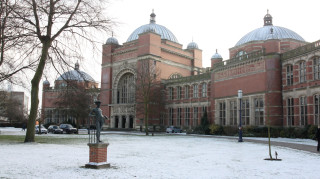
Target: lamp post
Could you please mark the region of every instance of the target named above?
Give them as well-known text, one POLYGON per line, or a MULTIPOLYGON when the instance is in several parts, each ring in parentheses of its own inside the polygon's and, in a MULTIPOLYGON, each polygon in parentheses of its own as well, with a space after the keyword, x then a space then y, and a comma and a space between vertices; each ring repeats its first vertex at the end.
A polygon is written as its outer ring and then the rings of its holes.
POLYGON ((238 90, 239 106, 240 104, 239 111, 239 137, 238 142, 243 142, 242 135, 242 118, 241 120, 242 116, 241 114, 242 110, 241 108, 242 104, 242 90, 238 90))

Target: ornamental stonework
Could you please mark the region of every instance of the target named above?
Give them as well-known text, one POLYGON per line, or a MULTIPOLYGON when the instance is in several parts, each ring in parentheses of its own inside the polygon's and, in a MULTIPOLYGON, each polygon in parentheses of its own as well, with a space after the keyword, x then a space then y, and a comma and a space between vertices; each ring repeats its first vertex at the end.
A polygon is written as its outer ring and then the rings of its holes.
POLYGON ((228 69, 221 71, 215 73, 215 81, 222 81, 226 79, 231 79, 229 78, 237 77, 240 75, 248 75, 257 72, 261 72, 265 70, 265 61, 261 61, 263 60, 259 61, 256 61, 258 62, 243 65, 228 69))

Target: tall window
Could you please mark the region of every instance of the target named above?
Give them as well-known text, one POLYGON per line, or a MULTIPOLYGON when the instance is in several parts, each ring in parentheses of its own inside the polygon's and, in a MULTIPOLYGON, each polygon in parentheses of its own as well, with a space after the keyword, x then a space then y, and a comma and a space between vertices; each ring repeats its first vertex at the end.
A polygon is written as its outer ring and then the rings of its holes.
POLYGON ((226 103, 224 102, 219 102, 219 116, 220 124, 222 125, 226 125, 226 103))
POLYGON ((242 117, 242 124, 245 125, 250 125, 250 110, 249 99, 242 99, 242 115, 241 113, 242 117))
POLYGON ((293 65, 288 65, 286 69, 286 73, 287 85, 290 86, 288 85, 293 85, 293 65))
POLYGON ((199 85, 195 84, 193 86, 193 98, 198 98, 198 86, 199 85))
POLYGON ((255 98, 254 100, 255 110, 254 108, 255 112, 255 125, 264 125, 264 103, 262 98, 255 98))
POLYGON ((203 106, 202 109, 202 113, 201 117, 203 117, 205 112, 207 111, 207 107, 205 106, 203 106))
POLYGON ((320 57, 316 57, 313 62, 313 66, 314 80, 319 80, 320 78, 320 57))
POLYGON ((314 98, 314 119, 315 119, 314 123, 315 125, 319 125, 320 123, 319 123, 320 121, 319 120, 320 116, 319 118, 320 112, 320 95, 315 95, 314 98))
POLYGON ((300 78, 300 83, 306 82, 306 63, 303 61, 304 62, 300 62, 299 70, 300 78))
POLYGON ((190 108, 186 108, 185 111, 185 126, 189 126, 190 124, 190 108))
POLYGON ((294 105, 293 98, 289 98, 288 100, 287 98, 287 112, 288 126, 293 126, 294 124, 294 105))
POLYGON ((198 124, 198 107, 194 107, 193 110, 193 126, 197 126, 198 124))
POLYGON ((174 112, 173 108, 169 108, 169 125, 173 125, 174 112))
POLYGON ((230 116, 229 121, 230 119, 230 125, 237 125, 237 105, 236 101, 230 101, 230 116))
POLYGON ((189 97, 189 89, 190 87, 189 86, 185 86, 185 99, 188 99, 189 97))
POLYGON ((173 100, 174 99, 173 95, 174 97, 174 91, 173 87, 169 87, 169 100, 173 100))
POLYGON ((179 86, 177 88, 177 99, 182 99, 182 88, 183 87, 179 86))
POLYGON ((177 120, 177 125, 180 126, 182 125, 182 108, 178 108, 178 112, 177 116, 178 122, 177 120))
POLYGON ((117 103, 122 103, 120 104, 129 103, 133 103, 134 101, 134 96, 135 90, 134 86, 136 86, 132 83, 134 83, 134 78, 133 74, 129 73, 128 73, 124 75, 120 78, 118 85, 117 96, 117 103))
POLYGON ((302 126, 307 125, 307 102, 306 97, 300 97, 300 125, 302 126))
POLYGON ((207 95, 207 85, 208 84, 204 83, 202 85, 202 97, 206 97, 207 95))

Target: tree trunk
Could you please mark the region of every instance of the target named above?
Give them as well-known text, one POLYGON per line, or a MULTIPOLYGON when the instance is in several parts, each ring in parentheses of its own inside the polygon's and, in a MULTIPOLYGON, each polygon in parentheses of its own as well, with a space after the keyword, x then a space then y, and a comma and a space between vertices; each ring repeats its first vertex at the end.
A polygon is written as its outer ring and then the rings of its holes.
POLYGON ((32 86, 31 91, 31 104, 30 113, 27 126, 27 130, 25 140, 24 142, 35 142, 35 124, 37 116, 39 101, 38 95, 39 93, 39 85, 43 72, 48 54, 48 53, 51 43, 50 39, 48 39, 43 41, 43 45, 42 49, 41 56, 39 63, 33 78, 31 82, 32 86))

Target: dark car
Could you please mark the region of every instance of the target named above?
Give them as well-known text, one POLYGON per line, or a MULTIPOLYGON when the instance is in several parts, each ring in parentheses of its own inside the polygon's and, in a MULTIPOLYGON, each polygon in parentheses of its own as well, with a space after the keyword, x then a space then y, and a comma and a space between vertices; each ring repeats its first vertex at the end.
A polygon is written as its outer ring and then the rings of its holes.
POLYGON ((55 125, 50 125, 48 128, 48 132, 50 132, 56 134, 63 134, 63 128, 62 130, 59 126, 55 125))
POLYGON ((63 131, 65 133, 69 134, 73 134, 77 133, 77 129, 75 128, 70 124, 61 124, 60 127, 63 131))

